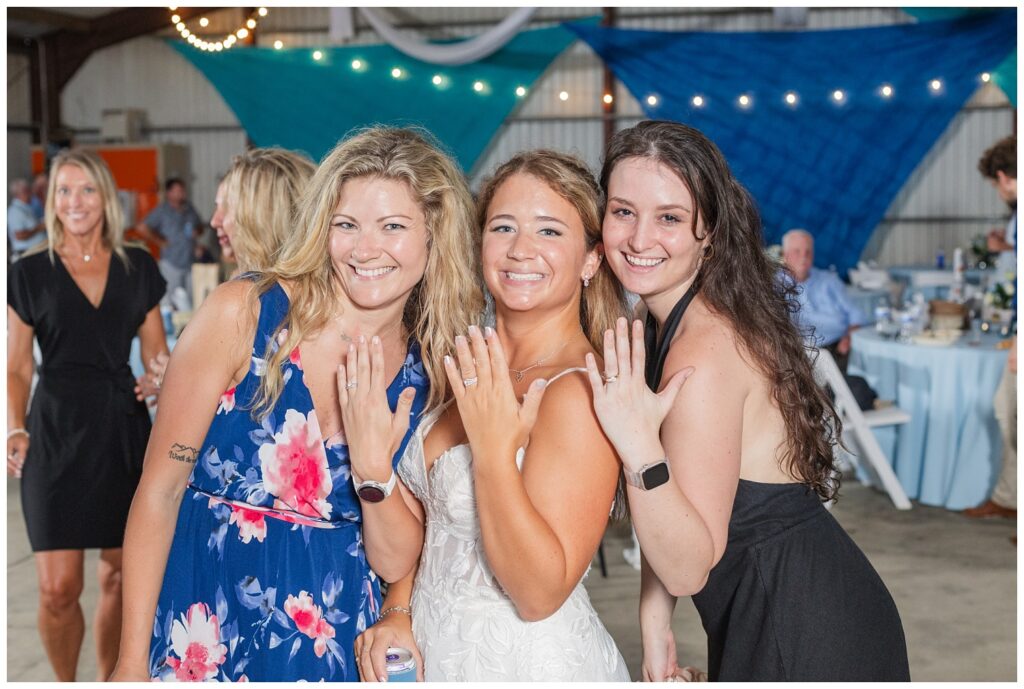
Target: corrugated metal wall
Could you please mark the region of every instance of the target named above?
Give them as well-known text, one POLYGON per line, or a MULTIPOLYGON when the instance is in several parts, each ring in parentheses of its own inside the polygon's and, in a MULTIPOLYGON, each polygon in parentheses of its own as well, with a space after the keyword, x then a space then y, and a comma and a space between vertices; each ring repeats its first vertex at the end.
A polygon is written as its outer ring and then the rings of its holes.
MULTIPOLYGON (((202 214, 210 213, 216 181, 230 163, 230 157, 244 149, 246 139, 235 118, 208 82, 159 38, 149 37, 126 42, 95 54, 66 87, 63 102, 65 122, 81 131, 80 140, 96 137, 103 108, 135 107, 147 110, 152 140, 187 144, 192 150, 193 200, 202 214)), ((863 255, 885 265, 931 262, 937 250, 966 245, 972 236, 1002 223, 1007 210, 976 172, 976 160, 990 143, 1013 132, 1014 112, 996 87, 985 87, 960 114, 893 203, 863 255)), ((601 96, 603 80, 601 62, 585 45, 576 44, 559 57, 505 124, 470 175, 474 187, 502 161, 521 149, 547 146, 576 153, 597 170, 602 146, 601 96), (557 94, 564 90, 570 98, 562 102, 557 94)), ((667 8, 618 8, 618 27, 669 30, 771 30, 780 28, 771 9, 701 9, 667 8)), ((436 39, 476 35, 507 16, 508 9, 476 7, 426 8, 381 9, 405 34, 436 39)), ((328 45, 329 8, 276 8, 259 24, 258 45, 271 45, 279 39, 288 47, 319 47, 328 45)), ((912 20, 898 8, 810 8, 806 15, 806 27, 816 29, 904 23, 912 20)), ((539 8, 529 26, 533 28, 601 13, 596 7, 559 8, 539 8)), ((636 101, 620 84, 616 90, 617 127, 630 126, 642 113, 636 101)), ((228 32, 242 23, 242 10, 232 9, 210 14, 211 30, 228 32)), ((358 13, 354 14, 355 35, 348 44, 380 43, 380 39, 358 13)), ((19 135, 8 127, 8 170, 16 169, 19 135)), ((9 126, 12 120, 12 83, 8 78, 9 126)), ((9 54, 9 76, 16 72, 9 54)))
POLYGON ((8 179, 20 177, 28 178, 31 172, 29 157, 32 136, 31 132, 29 60, 27 56, 8 53, 7 70, 7 169, 8 179))

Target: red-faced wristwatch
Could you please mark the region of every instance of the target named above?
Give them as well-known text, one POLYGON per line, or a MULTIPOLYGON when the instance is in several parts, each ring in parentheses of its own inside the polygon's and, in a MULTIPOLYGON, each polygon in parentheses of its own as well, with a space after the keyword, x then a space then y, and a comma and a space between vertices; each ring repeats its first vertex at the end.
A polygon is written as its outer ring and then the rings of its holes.
POLYGON ((386 483, 370 480, 358 482, 353 474, 353 484, 358 497, 362 500, 369 503, 379 503, 388 497, 393 491, 397 483, 397 475, 393 469, 389 479, 386 483))

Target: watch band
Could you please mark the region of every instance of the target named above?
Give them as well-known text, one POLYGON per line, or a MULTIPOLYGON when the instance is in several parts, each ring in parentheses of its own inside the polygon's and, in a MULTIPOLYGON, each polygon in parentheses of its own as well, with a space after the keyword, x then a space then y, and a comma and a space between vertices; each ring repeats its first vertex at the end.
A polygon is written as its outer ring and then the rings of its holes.
POLYGON ((356 492, 360 498, 369 502, 380 502, 389 496, 393 491, 397 483, 397 473, 392 469, 390 477, 386 483, 371 480, 357 481, 353 474, 353 485, 356 492))
POLYGON ((623 469, 624 476, 628 484, 641 490, 647 491, 667 483, 670 477, 667 457, 658 461, 644 465, 636 472, 631 472, 624 464, 623 469))

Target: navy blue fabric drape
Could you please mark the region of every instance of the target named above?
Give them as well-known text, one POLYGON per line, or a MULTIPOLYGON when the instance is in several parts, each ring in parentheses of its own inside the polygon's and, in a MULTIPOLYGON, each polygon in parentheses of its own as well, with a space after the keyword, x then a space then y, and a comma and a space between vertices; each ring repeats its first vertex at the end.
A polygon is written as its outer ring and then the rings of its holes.
MULTIPOLYGON (((855 264, 875 228, 905 181, 979 85, 979 73, 995 69, 1016 47, 1016 9, 992 11, 961 19, 858 29, 784 32, 663 32, 613 29, 577 24, 566 25, 593 48, 641 104, 647 117, 683 122, 700 129, 722 149, 739 180, 754 194, 762 215, 767 243, 776 243, 788 228, 803 227, 816 236, 816 265, 835 265, 842 273, 855 264), (884 84, 892 87, 891 97, 882 94, 884 84), (747 108, 738 103, 742 94, 749 98, 747 108), (795 95, 795 104, 785 102, 787 92, 795 95), (695 95, 703 98, 702 108, 693 104, 695 95)), ((972 167, 962 174, 978 174, 972 167)))

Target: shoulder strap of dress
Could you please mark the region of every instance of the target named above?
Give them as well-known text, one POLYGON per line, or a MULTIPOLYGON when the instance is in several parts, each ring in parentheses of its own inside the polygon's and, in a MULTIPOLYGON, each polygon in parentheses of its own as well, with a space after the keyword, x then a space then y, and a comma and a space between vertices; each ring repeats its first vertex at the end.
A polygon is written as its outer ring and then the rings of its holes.
POLYGON ((547 386, 549 386, 557 380, 562 377, 568 374, 575 372, 581 372, 585 374, 587 373, 587 369, 584 367, 572 367, 564 370, 560 372, 548 379, 547 386))
POLYGON ((648 311, 645 329, 645 347, 647 356, 646 363, 645 378, 650 389, 656 392, 660 384, 665 361, 667 357, 672 339, 679 325, 686 310, 696 294, 699 283, 695 280, 688 290, 674 307, 667 318, 660 339, 658 335, 657 321, 652 314, 648 311))

